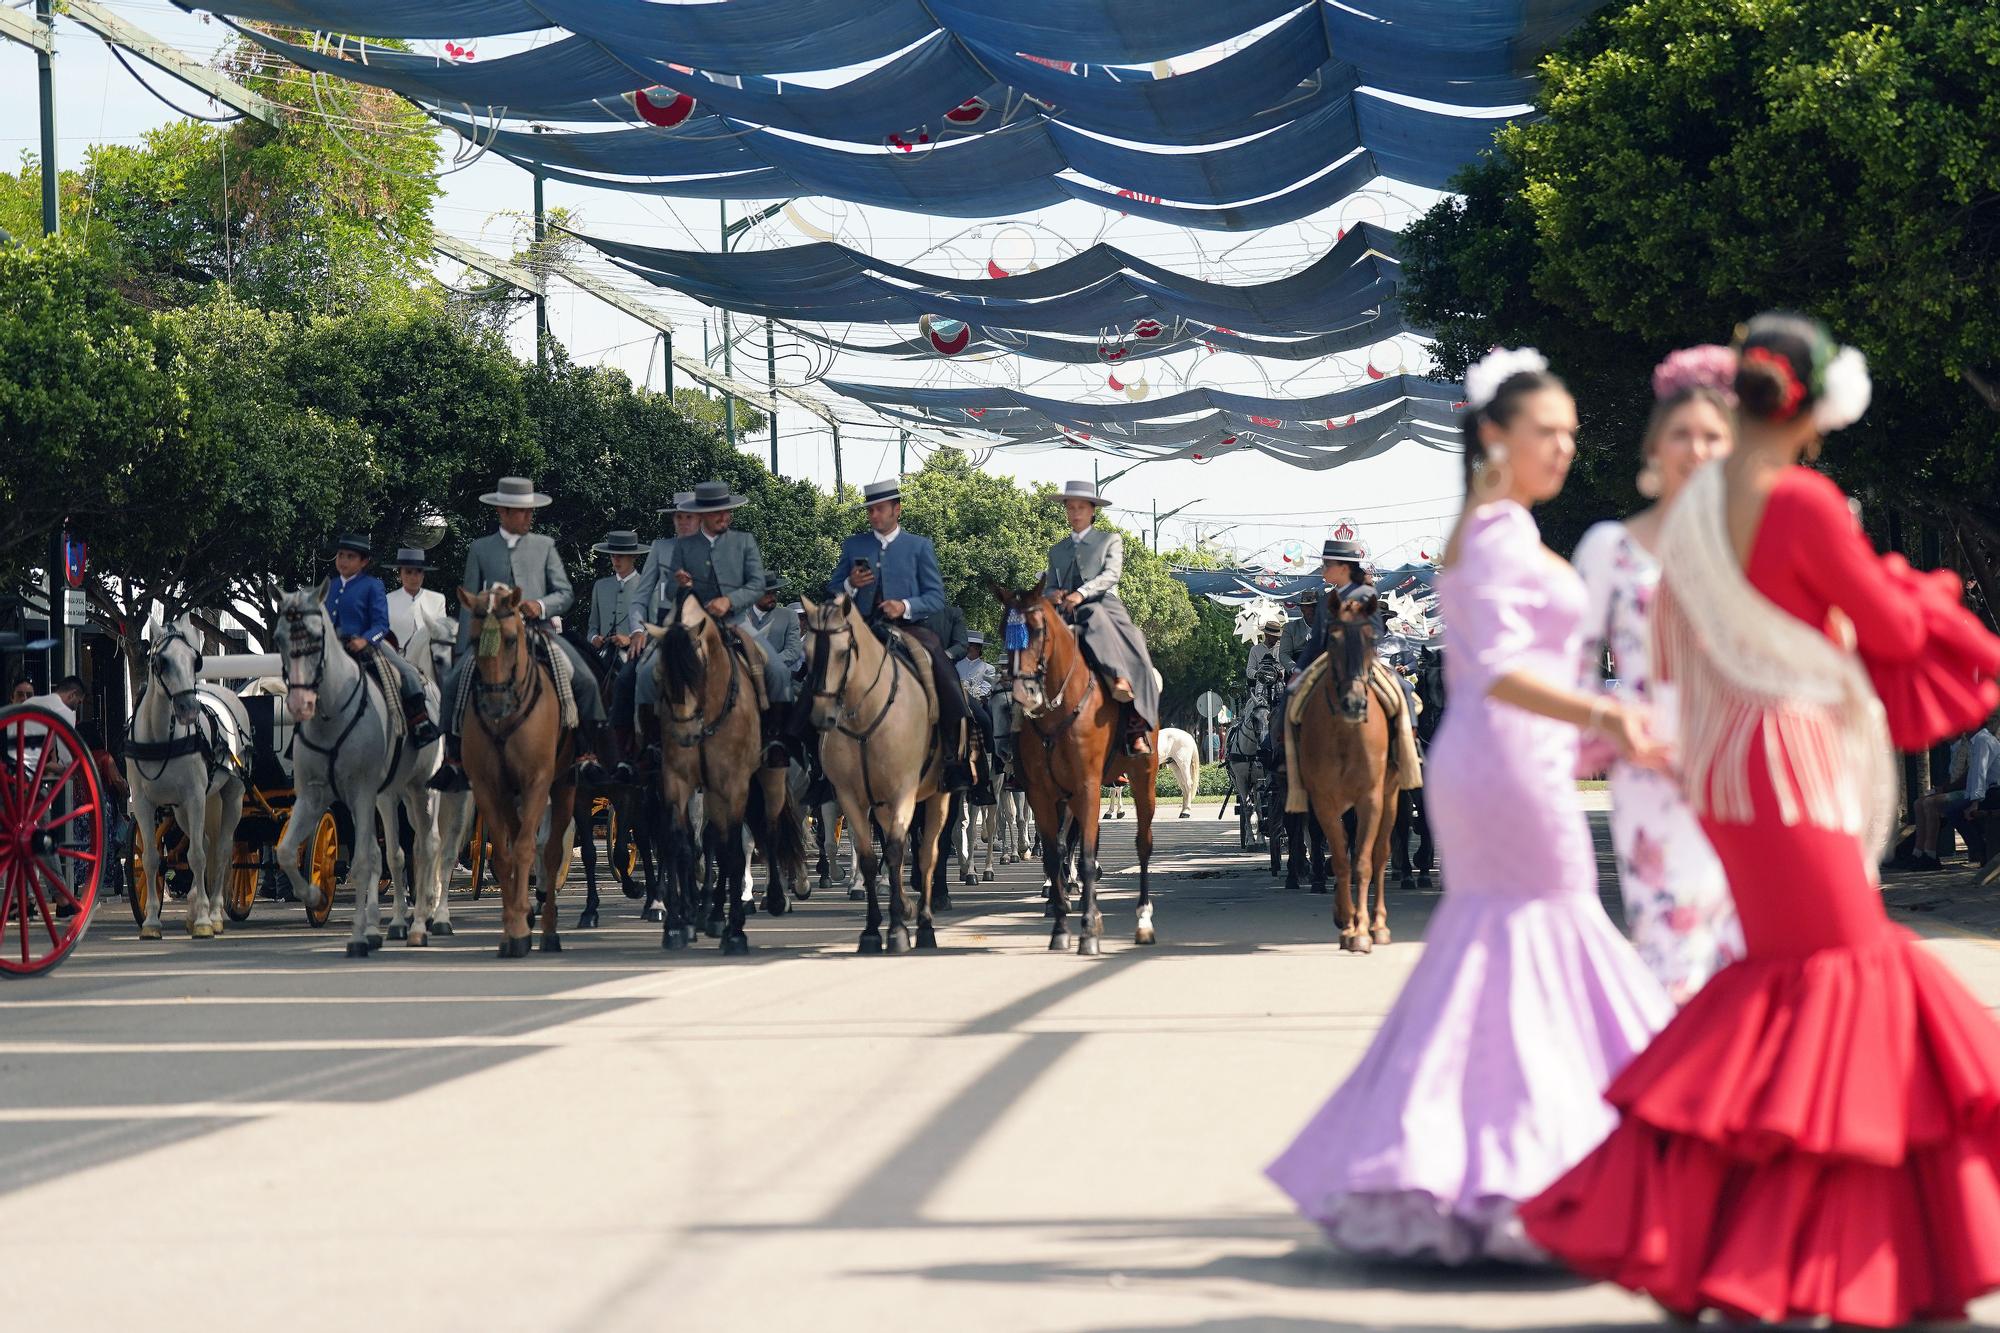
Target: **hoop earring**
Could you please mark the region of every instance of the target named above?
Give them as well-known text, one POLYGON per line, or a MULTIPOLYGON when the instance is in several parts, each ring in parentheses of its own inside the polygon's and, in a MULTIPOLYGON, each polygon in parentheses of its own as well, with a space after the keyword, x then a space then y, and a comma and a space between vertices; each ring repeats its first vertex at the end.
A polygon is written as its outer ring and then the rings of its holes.
POLYGON ((1648 500, 1658 500, 1663 489, 1663 480, 1657 466, 1652 460, 1648 460, 1637 476, 1635 486, 1640 496, 1648 500))
POLYGON ((1505 446, 1497 444, 1489 448, 1477 468, 1475 476, 1475 492, 1480 500, 1489 501, 1502 497, 1511 487, 1511 469, 1508 464, 1508 452, 1505 446))

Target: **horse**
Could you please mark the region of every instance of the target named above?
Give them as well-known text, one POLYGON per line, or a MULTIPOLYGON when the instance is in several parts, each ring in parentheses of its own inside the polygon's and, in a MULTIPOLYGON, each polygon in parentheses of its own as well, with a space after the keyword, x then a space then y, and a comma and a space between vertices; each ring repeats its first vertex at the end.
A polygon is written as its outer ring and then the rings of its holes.
POLYGON ((1193 735, 1179 728, 1162 728, 1158 735, 1159 760, 1161 765, 1173 768, 1181 793, 1178 819, 1191 819, 1199 780, 1199 747, 1193 735))
POLYGON ((1099 786, 1122 775, 1132 783, 1140 882, 1135 943, 1151 946, 1156 940, 1149 881, 1159 760, 1156 733, 1146 755, 1125 755, 1115 746, 1124 724, 1121 707, 1084 657, 1074 633, 1045 595, 1042 579, 1030 589, 1022 592, 993 585, 992 590, 1009 612, 1007 630, 1012 689, 1020 720, 1026 723, 1016 741, 1031 804, 1043 835, 1043 862, 1050 890, 1051 952, 1069 948, 1065 844, 1079 849, 1080 925, 1076 946, 1080 957, 1101 954, 1102 917, 1098 904, 1099 786))
POLYGON ((552 669, 534 650, 518 589, 496 582, 477 594, 458 589, 459 601, 469 614, 475 653, 472 703, 462 730, 461 754, 485 833, 492 843, 492 858, 502 898, 502 937, 496 954, 501 958, 525 958, 531 953, 529 876, 545 815, 552 833, 540 847, 541 883, 546 887, 541 911, 542 946, 545 952, 561 951, 555 895, 567 868, 568 832, 574 814, 574 733, 564 724, 552 669))
MULTIPOLYGON (((722 953, 735 956, 749 952, 743 899, 748 858, 742 832, 748 826, 769 870, 767 911, 782 912, 786 883, 797 884, 804 876, 803 836, 790 799, 786 770, 764 765, 759 698, 763 664, 750 658, 754 647, 739 635, 740 651, 724 642, 725 629, 693 597, 682 598, 670 625, 644 627, 657 646, 654 661, 662 755, 660 778, 670 867, 662 946, 674 950, 694 942, 688 889, 694 862, 695 796, 700 794, 702 843, 717 859, 716 891, 726 902, 727 923, 719 930, 722 953)), ((710 900, 711 921, 723 915, 724 903, 710 900)))
POLYGON ((1375 671, 1373 595, 1346 597, 1339 609, 1340 622, 1328 636, 1326 669, 1292 708, 1298 720, 1287 722, 1289 748, 1297 769, 1289 779, 1300 784, 1328 844, 1337 879, 1336 916, 1343 951, 1368 953, 1374 944, 1390 944, 1384 885, 1398 797, 1405 783, 1396 758, 1395 723, 1378 700, 1371 700, 1371 677, 1375 671), (1342 816, 1351 809, 1355 817, 1354 847, 1350 850, 1342 816))
POLYGON ((344 649, 325 610, 327 586, 324 580, 317 587, 286 592, 278 606, 287 710, 294 722, 293 776, 296 798, 276 854, 295 891, 310 907, 319 907, 319 889, 299 870, 299 851, 336 801, 348 809, 355 843, 347 881, 355 887, 356 911, 347 957, 365 958, 382 945, 377 824, 389 833, 378 846, 386 850, 392 886, 392 912, 388 938, 406 940, 412 948, 426 945, 439 877, 434 871, 438 839, 427 784, 441 758, 441 742, 412 746, 402 726, 400 701, 344 649), (415 869, 405 862, 394 819, 399 803, 413 812, 415 869), (405 897, 413 894, 413 910, 406 919, 405 897))
MULTIPOLYGON (((647 832, 656 823, 649 805, 655 798, 655 787, 641 779, 621 783, 608 777, 593 783, 579 774, 574 808, 581 812, 576 832, 585 876, 586 901, 575 926, 582 930, 599 926, 601 902, 597 884, 597 857, 594 830, 596 801, 607 802, 611 830, 605 843, 609 870, 619 879, 627 898, 642 897, 642 889, 632 883, 627 867, 636 861, 643 878, 642 920, 662 920, 665 912, 660 908, 654 846, 647 832)), ((564 634, 597 676, 601 698, 611 698, 612 681, 624 662, 617 649, 609 644, 600 652, 581 631, 573 627, 564 634)))
POLYGON ((1024 781, 1021 773, 1015 722, 1016 709, 1010 688, 995 689, 992 700, 996 746, 994 782, 997 801, 999 832, 1003 845, 1001 861, 1007 864, 1027 859, 1031 852, 1031 815, 1024 781))
POLYGON ((125 767, 146 882, 151 887, 140 939, 162 939, 161 915, 165 894, 159 872, 158 811, 172 806, 185 839, 191 885, 187 900, 186 929, 194 939, 209 939, 223 933, 226 923, 224 899, 245 792, 244 773, 231 760, 244 738, 234 715, 203 697, 198 680, 202 659, 191 620, 182 616, 156 633, 147 656, 145 688, 132 717, 125 767))
POLYGON ((859 939, 859 953, 881 953, 885 945, 877 884, 882 862, 869 835, 871 821, 881 835, 891 889, 886 951, 897 955, 912 949, 911 920, 916 922, 914 948, 934 948, 936 943, 932 903, 935 866, 951 797, 942 787, 943 755, 933 741, 937 706, 930 693, 928 667, 908 659, 877 637, 845 594, 823 604, 805 601, 812 720, 821 735, 821 761, 853 834, 866 884, 868 918, 859 939), (921 816, 913 892, 907 888, 902 865, 919 809, 921 816))

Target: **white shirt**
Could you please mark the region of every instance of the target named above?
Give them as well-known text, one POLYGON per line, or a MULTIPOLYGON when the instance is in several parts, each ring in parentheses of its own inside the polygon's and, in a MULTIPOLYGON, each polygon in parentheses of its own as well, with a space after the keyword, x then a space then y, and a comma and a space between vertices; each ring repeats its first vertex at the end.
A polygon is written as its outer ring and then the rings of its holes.
POLYGON ((1980 801, 1993 786, 2000 783, 2000 741, 1989 731, 1982 728, 1971 735, 1968 740, 1969 756, 1964 790, 1969 800, 1980 801))
POLYGON ((33 696, 26 700, 26 704, 42 708, 58 715, 73 727, 77 721, 74 712, 58 693, 48 693, 33 696))
POLYGON ((511 532, 503 528, 498 531, 508 550, 513 551, 517 546, 523 534, 511 532))

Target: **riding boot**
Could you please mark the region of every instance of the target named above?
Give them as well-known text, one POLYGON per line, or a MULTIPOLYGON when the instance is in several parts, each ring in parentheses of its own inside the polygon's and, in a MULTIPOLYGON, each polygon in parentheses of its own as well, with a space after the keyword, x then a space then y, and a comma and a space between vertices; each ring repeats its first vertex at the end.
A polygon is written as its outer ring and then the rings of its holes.
POLYGON ((947 758, 944 766, 943 779, 945 790, 950 793, 959 793, 971 790, 976 781, 967 757, 966 748, 965 723, 958 724, 956 737, 945 739, 947 758))
POLYGON ((1151 729, 1139 715, 1129 708, 1121 710, 1121 718, 1125 753, 1132 756, 1143 757, 1151 754, 1151 729))
POLYGON ((428 788, 442 792, 461 792, 469 789, 469 784, 462 765, 462 742, 460 736, 454 733, 446 733, 445 738, 445 757, 437 772, 426 782, 428 788))
POLYGON ((609 753, 613 760, 611 775, 613 782, 628 785, 636 779, 636 771, 633 760, 638 754, 635 731, 630 727, 613 724, 607 729, 610 740, 609 753))
POLYGON ((580 721, 575 733, 576 771, 579 778, 591 784, 603 784, 609 780, 610 775, 598 761, 598 753, 603 741, 604 724, 594 721, 580 721))
POLYGON ((429 716, 428 705, 425 695, 420 690, 414 693, 405 693, 402 698, 407 728, 412 745, 420 748, 428 745, 438 739, 440 732, 429 716))
POLYGON ((787 734, 783 705, 778 705, 767 709, 762 713, 760 721, 762 741, 763 766, 772 769, 787 769, 791 761, 791 754, 786 744, 787 734))

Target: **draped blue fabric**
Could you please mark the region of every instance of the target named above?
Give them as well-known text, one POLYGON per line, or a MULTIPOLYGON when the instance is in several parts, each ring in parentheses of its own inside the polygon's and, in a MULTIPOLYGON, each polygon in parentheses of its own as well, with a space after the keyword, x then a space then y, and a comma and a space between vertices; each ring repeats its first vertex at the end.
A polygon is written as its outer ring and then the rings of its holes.
MULTIPOLYGON (((1009 354, 1034 360, 1070 364, 1116 364, 1146 360, 1204 344, 1216 350, 1275 360, 1306 361, 1358 350, 1405 332, 1428 336, 1429 330, 1409 326, 1398 303, 1387 302, 1361 315, 1349 327, 1304 338, 1288 339, 1257 338, 1214 330, 1187 330, 1144 342, 1125 341, 1115 361, 1106 356, 1107 345, 1100 337, 1086 340, 975 326, 972 339, 959 358, 968 359, 1009 354)), ((916 337, 885 343, 835 338, 803 328, 793 328, 793 334, 834 349, 901 359, 935 359, 939 354, 928 339, 916 337)))
POLYGON ((1449 405, 1459 400, 1461 385, 1413 375, 1394 375, 1349 388, 1298 399, 1277 399, 1213 389, 1194 389, 1137 402, 1073 403, 997 387, 945 388, 869 384, 827 380, 827 387, 863 403, 920 409, 933 417, 977 429, 991 429, 984 418, 1035 418, 1076 431, 1100 430, 1210 411, 1232 414, 1246 422, 1257 416, 1279 423, 1274 429, 1337 418, 1411 399, 1449 405))
POLYGON ((962 217, 1024 211, 1072 198, 1201 229, 1248 229, 1290 221, 1322 209, 1378 175, 1438 189, 1479 152, 1530 92, 1535 58, 1605 0, 1016 0, 717 0, 702 3, 584 0, 221 0, 232 16, 389 38, 435 38, 546 31, 558 40, 496 61, 451 63, 391 50, 365 50, 365 59, 326 56, 260 33, 252 38, 306 67, 391 89, 429 109, 450 128, 552 178, 645 193, 745 200, 820 193, 875 205, 962 217), (1235 38, 1269 23, 1269 32, 1191 72, 1160 79, 1145 64, 1235 38), (659 88, 694 99, 695 111, 673 126, 648 125, 630 96, 659 88), (876 63, 873 69, 829 88, 775 76, 876 63), (621 123, 611 131, 556 127, 534 134, 489 122, 621 123), (1437 105, 1410 106, 1376 90, 1424 98, 1437 105))

